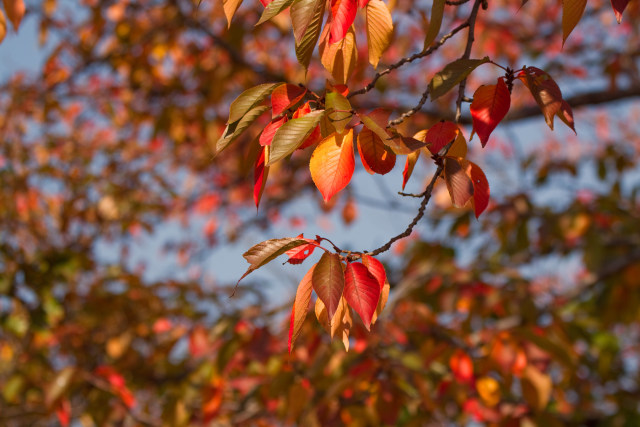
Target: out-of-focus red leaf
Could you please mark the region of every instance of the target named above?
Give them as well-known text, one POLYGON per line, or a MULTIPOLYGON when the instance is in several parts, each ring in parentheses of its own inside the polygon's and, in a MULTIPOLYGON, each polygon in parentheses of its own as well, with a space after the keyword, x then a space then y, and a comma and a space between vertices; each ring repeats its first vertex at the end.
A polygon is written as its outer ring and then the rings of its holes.
POLYGON ((62 399, 57 407, 56 406, 55 412, 59 422, 63 427, 67 427, 70 425, 71 415, 71 407, 69 399, 62 399))
POLYGON ((473 363, 469 355, 461 350, 457 350, 451 357, 449 360, 449 365, 455 377, 458 382, 467 383, 471 382, 474 376, 473 363))

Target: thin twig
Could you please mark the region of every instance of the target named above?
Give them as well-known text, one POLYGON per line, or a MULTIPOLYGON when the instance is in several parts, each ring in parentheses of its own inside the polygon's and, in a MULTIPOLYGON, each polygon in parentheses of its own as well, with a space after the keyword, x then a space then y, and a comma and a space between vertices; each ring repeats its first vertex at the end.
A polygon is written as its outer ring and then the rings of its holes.
POLYGON ((401 115, 399 118, 389 121, 387 127, 395 126, 401 123, 406 119, 419 111, 427 101, 429 93, 429 87, 428 85, 423 93, 421 98, 416 106, 401 115))
POLYGON ((347 97, 348 98, 367 93, 374 88, 376 83, 379 78, 402 66, 407 63, 410 63, 416 60, 430 55, 434 52, 448 40, 460 31, 470 25, 468 20, 463 23, 444 36, 435 44, 427 49, 404 58, 393 64, 386 69, 376 74, 369 84, 358 90, 350 93, 347 97))

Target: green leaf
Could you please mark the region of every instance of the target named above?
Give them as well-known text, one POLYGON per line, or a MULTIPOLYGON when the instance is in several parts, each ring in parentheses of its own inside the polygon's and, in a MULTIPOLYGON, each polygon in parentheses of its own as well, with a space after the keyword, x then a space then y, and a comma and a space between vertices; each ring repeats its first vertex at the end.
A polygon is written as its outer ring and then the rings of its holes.
POLYGON ((298 118, 289 120, 279 128, 273 138, 269 154, 269 158, 266 165, 269 166, 291 154, 300 146, 315 128, 324 114, 325 110, 317 110, 298 118))
POLYGON ((293 3, 293 0, 273 0, 267 5, 262 14, 260 19, 256 25, 257 26, 279 14, 287 8, 293 3))
POLYGON ((214 156, 224 150, 232 142, 238 137, 261 115, 268 110, 268 106, 259 106, 252 109, 248 112, 238 121, 228 125, 222 135, 216 143, 214 156))
POLYGON ((482 59, 459 59, 445 66, 444 69, 436 74, 429 84, 430 96, 432 101, 440 97, 456 86, 470 74, 477 67, 489 61, 489 57, 485 57, 482 59))
POLYGON ((431 16, 429 24, 429 28, 426 35, 424 45, 424 49, 427 50, 436 38, 440 30, 444 12, 445 4, 445 0, 434 0, 431 11, 431 16))
POLYGON ((328 318, 330 324, 337 309, 344 289, 345 281, 344 273, 342 264, 338 255, 334 253, 325 252, 320 259, 315 268, 312 277, 312 286, 319 298, 324 304, 327 310, 328 318))
POLYGON ((294 36, 296 33, 300 34, 300 38, 296 40, 295 50, 298 61, 306 70, 308 67, 314 50, 320 35, 325 7, 325 0, 319 0, 315 2, 314 7, 310 12, 306 3, 304 9, 302 4, 298 6, 299 1, 292 5, 291 15, 294 28, 294 36))
POLYGON ((240 95, 231 103, 229 117, 227 124, 231 124, 238 121, 247 113, 267 98, 277 86, 281 85, 283 83, 268 83, 266 84, 262 84, 251 88, 245 91, 240 95))
POLYGON ((353 114, 350 111, 352 107, 347 98, 338 92, 329 92, 326 96, 326 107, 328 116, 331 122, 338 133, 342 133, 349 122, 353 114), (333 112, 338 109, 340 111, 333 112))
POLYGON ((243 256, 250 264, 249 268, 238 281, 239 282, 246 276, 274 259, 288 250, 310 243, 307 239, 297 238, 282 238, 280 239, 271 239, 257 244, 244 253, 243 256))

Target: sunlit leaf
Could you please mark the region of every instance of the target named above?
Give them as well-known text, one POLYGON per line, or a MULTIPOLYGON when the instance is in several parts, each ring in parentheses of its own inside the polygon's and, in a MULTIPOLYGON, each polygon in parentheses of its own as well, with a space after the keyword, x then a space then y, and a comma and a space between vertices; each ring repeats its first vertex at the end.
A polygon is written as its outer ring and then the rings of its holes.
MULTIPOLYGON (((290 14, 296 45, 298 45, 303 39, 318 10, 320 9, 324 11, 325 0, 297 0, 291 5, 290 14)), ((319 37, 319 27, 317 33, 319 37)))
POLYGON ((303 324, 307 314, 310 302, 312 290, 312 276, 316 265, 314 264, 305 275, 299 284, 297 290, 291 314, 288 341, 288 350, 290 354, 295 342, 300 333, 303 324))
MULTIPOLYGON (((299 246, 286 252, 289 257, 287 262, 291 264, 300 264, 308 257, 312 254, 315 248, 319 246, 319 239, 315 240, 306 239, 309 243, 305 245, 299 246)), ((297 237, 299 238, 303 238, 302 234, 297 237)))
POLYGON ((411 176, 418 158, 419 158, 420 150, 417 150, 407 155, 404 171, 403 169, 403 180, 402 189, 404 190, 406 184, 411 176))
POLYGON ((428 49, 435 40, 439 33, 441 27, 444 11, 446 0, 433 0, 431 11, 431 17, 429 22, 429 26, 428 30, 426 34, 424 45, 424 50, 428 49))
POLYGON ((457 207, 463 207, 474 194, 473 185, 472 181, 466 173, 468 166, 468 161, 461 158, 446 157, 444 164, 444 179, 452 201, 453 205, 457 207))
POLYGON ((261 115, 268 110, 268 106, 258 106, 249 111, 238 121, 227 125, 222 135, 216 143, 214 156, 218 154, 231 144, 236 139, 261 115))
POLYGON ((488 376, 480 377, 476 382, 476 388, 481 399, 484 404, 490 407, 494 407, 499 403, 501 399, 501 395, 500 386, 498 382, 493 378, 488 376))
POLYGON ((532 365, 528 365, 523 372, 521 380, 523 397, 528 404, 537 411, 541 411, 545 409, 550 399, 553 386, 551 378, 549 375, 541 372, 532 365))
POLYGON ((557 116, 570 128, 577 134, 575 129, 575 125, 573 113, 571 106, 567 102, 563 100, 560 108, 557 113, 557 116))
POLYGON ((479 66, 489 61, 488 57, 481 59, 459 59, 447 65, 439 72, 435 75, 429 84, 430 93, 430 97, 432 101, 444 95, 452 89, 468 76, 469 74, 479 66))
POLYGON ((279 128, 273 138, 267 166, 271 165, 279 160, 284 158, 294 152, 316 128, 325 110, 314 111, 302 117, 291 119, 279 128))
POLYGON ((229 26, 230 28, 232 19, 239 6, 240 6, 243 0, 223 0, 223 4, 224 12, 228 22, 228 28, 229 26))
POLYGON ((6 35, 7 30, 6 19, 4 14, 1 9, 0 12, 0 42, 1 44, 6 35))
POLYGON ((312 286, 318 297, 325 305, 330 323, 334 316, 343 293, 345 284, 345 280, 342 263, 339 256, 334 253, 325 252, 316 265, 312 275, 312 286))
MULTIPOLYGON (((325 68, 332 76, 336 84, 346 84, 349 78, 354 71, 357 60, 356 38, 354 29, 351 27, 343 38, 338 42, 331 44, 327 33, 322 37, 319 46, 319 51, 321 62, 325 68)), ((324 28, 326 31, 329 26, 324 28)))
POLYGON ((344 297, 350 306, 358 313, 364 324, 366 329, 370 330, 371 320, 378 304, 381 289, 377 280, 362 263, 352 262, 347 265, 345 272, 344 297))
POLYGON ((350 181, 354 171, 355 165, 355 160, 353 146, 353 128, 342 134, 334 133, 321 141, 314 151, 310 161, 310 166, 311 176, 316 186, 323 196, 326 203, 338 192, 344 188, 350 181))
POLYGON ((372 131, 386 144, 391 137, 386 129, 390 114, 388 111, 378 108, 366 115, 360 115, 360 118, 365 127, 372 131))
POLYGON ((366 28, 367 36, 369 61, 375 69, 377 66, 380 58, 391 42, 393 35, 393 24, 391 15, 385 3, 381 0, 370 0, 366 8, 366 28))
POLYGON ((296 105, 303 98, 306 93, 306 89, 296 85, 290 84, 283 84, 274 89, 271 95, 272 113, 274 117, 278 116, 288 109, 296 105))
POLYGON ((448 144, 456 139, 460 131, 457 125, 448 121, 441 121, 430 127, 425 136, 424 141, 429 144, 428 148, 432 154, 437 154, 448 144))
POLYGON ((629 2, 629 0, 611 0, 611 4, 615 14, 617 22, 621 24, 622 16, 622 15, 629 2))
POLYGON ((287 121, 287 117, 283 115, 283 117, 272 120, 263 130, 259 138, 259 144, 262 146, 266 146, 271 145, 274 136, 278 129, 287 121))
POLYGON ((282 84, 280 83, 269 83, 263 84, 251 88, 245 91, 241 94, 231 103, 229 117, 227 123, 228 125, 238 121, 251 110, 257 106, 269 96, 275 88, 282 84))
POLYGON ((338 133, 342 133, 354 114, 351 111, 351 105, 346 97, 338 92, 328 92, 325 97, 325 105, 328 117, 338 133))
POLYGON ((510 107, 510 93, 503 78, 499 78, 496 85, 487 85, 481 86, 474 92, 473 101, 470 106, 470 110, 472 118, 474 131, 478 134, 483 148, 487 143, 490 135, 497 126, 500 121, 505 117, 510 107))
POLYGON ((473 196, 474 212, 477 219, 488 205, 490 194, 490 190, 488 182, 484 173, 479 166, 472 162, 468 162, 469 168, 468 173, 473 185, 473 196))
POLYGON ((380 138, 372 131, 368 127, 363 127, 357 138, 357 146, 362 163, 368 173, 372 174, 377 173, 383 175, 391 171, 395 165, 396 159, 396 154, 384 144, 380 138))
POLYGON ((277 15, 283 11, 287 8, 292 4, 294 0, 273 0, 267 5, 262 14, 259 20, 256 24, 256 27, 264 22, 269 20, 277 15))
POLYGON ((357 0, 331 0, 331 15, 332 17, 330 27, 330 33, 328 43, 333 44, 341 41, 344 39, 355 19, 357 8, 357 0))
POLYGON ((293 238, 282 238, 264 241, 255 245, 243 254, 243 256, 251 266, 248 269, 239 280, 240 281, 250 273, 263 266, 287 251, 296 247, 308 244, 307 239, 293 238))
POLYGON ((462 132, 459 132, 454 142, 449 149, 446 156, 455 157, 460 157, 465 158, 468 150, 467 142, 462 132))

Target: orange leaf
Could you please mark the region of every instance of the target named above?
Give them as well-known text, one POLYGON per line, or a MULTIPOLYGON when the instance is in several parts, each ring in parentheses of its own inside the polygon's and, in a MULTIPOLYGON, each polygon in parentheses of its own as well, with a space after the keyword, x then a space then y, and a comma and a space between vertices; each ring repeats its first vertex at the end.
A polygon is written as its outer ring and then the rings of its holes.
POLYGON ((367 330, 370 330, 371 321, 377 307, 381 289, 377 280, 367 269, 363 263, 354 262, 348 264, 345 273, 344 296, 348 303, 360 316, 367 330))
POLYGON ((359 154, 363 165, 367 171, 371 174, 377 173, 383 175, 392 170, 395 165, 396 159, 395 153, 386 146, 380 137, 367 127, 363 127, 357 138, 357 145, 359 154))
POLYGON ((300 333, 303 324, 307 314, 310 302, 312 290, 312 276, 316 265, 314 264, 301 281, 298 287, 292 310, 290 324, 288 343, 288 351, 291 353, 294 343, 300 333))
POLYGON ((271 95, 272 113, 274 117, 278 116, 286 110, 300 101, 306 93, 306 89, 292 84, 284 84, 276 88, 271 95))
POLYGON ((406 163, 403 172, 403 180, 402 189, 404 189, 408 180, 412 174, 414 168, 417 161, 419 157, 420 152, 419 150, 411 153, 407 155, 406 163))
POLYGON ((354 28, 349 28, 345 36, 338 42, 331 44, 329 41, 328 24, 320 37, 319 53, 322 64, 325 68, 332 76, 336 84, 346 84, 350 76, 354 71, 357 60, 356 38, 354 28))
POLYGON ((457 207, 461 207, 465 205, 469 199, 473 196, 474 192, 473 184, 466 172, 469 162, 461 158, 447 157, 446 156, 444 164, 444 176, 447 188, 449 192, 453 205, 457 207))
POLYGON ((425 142, 429 144, 429 149, 432 154, 436 154, 450 142, 456 138, 459 132, 458 126, 451 122, 443 120, 431 127, 427 132, 425 138, 425 142))
POLYGON ((355 165, 353 145, 353 129, 349 129, 346 133, 342 134, 333 133, 319 143, 314 151, 310 160, 310 169, 312 178, 316 186, 323 196, 324 201, 327 202, 338 192, 347 186, 353 174, 355 165))
POLYGON ((17 31, 19 27, 26 10, 24 0, 3 0, 5 11, 9 19, 12 23, 14 30, 17 31))
POLYGON ((470 110, 472 118, 474 131, 478 134, 483 148, 487 143, 490 135, 509 110, 510 106, 510 93, 505 83, 503 78, 499 78, 496 85, 484 85, 479 87, 476 91, 473 97, 473 101, 470 106, 470 110))
POLYGON ((316 265, 312 274, 312 283, 313 289, 324 304, 327 310, 328 318, 330 324, 338 307, 345 285, 345 278, 342 264, 338 255, 334 253, 325 252, 316 265))

